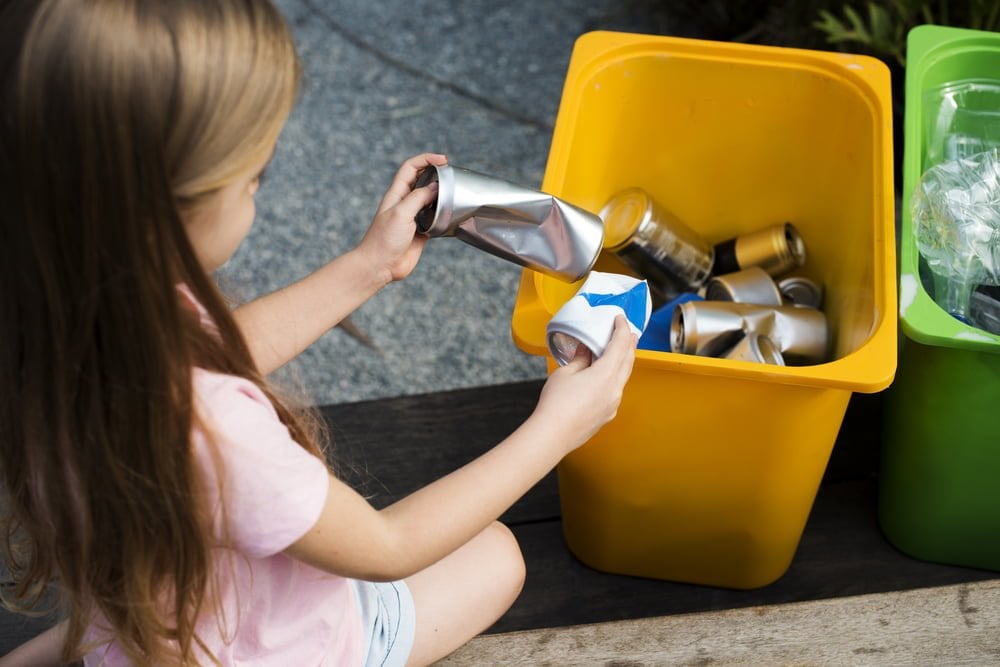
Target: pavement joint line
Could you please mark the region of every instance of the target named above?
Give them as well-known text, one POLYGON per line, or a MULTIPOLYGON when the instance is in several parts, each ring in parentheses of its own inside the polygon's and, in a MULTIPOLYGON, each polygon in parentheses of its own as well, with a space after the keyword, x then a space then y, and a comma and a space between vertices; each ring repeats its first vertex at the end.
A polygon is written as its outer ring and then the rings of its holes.
POLYGON ((554 130, 554 125, 522 113, 499 103, 485 96, 481 95, 448 80, 437 77, 422 69, 396 58, 367 41, 331 17, 312 0, 301 0, 303 5, 316 15, 331 30, 339 35, 357 48, 372 55, 387 65, 419 78, 471 101, 490 111, 539 131, 550 134, 554 130))

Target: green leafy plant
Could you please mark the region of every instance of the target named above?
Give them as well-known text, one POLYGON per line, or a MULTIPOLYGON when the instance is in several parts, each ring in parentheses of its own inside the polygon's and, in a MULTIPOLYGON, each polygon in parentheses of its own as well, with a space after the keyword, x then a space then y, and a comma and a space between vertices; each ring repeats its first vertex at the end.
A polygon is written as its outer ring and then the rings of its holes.
POLYGON ((929 23, 992 31, 1000 28, 1000 3, 995 0, 966 0, 962 2, 905 0, 892 0, 888 2, 868 1, 862 11, 851 5, 843 5, 839 16, 827 10, 819 11, 819 20, 812 25, 825 34, 828 43, 863 48, 875 55, 893 60, 901 66, 905 66, 905 49, 907 32, 917 24, 929 23))

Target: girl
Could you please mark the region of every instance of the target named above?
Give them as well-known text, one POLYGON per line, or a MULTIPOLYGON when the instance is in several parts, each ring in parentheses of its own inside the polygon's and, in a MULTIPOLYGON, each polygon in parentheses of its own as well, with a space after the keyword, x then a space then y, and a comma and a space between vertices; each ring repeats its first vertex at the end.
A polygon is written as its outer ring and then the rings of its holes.
POLYGON ((635 340, 621 321, 606 354, 592 364, 584 354, 551 375, 531 417, 507 439, 468 465, 379 512, 328 471, 311 419, 284 406, 264 379, 387 284, 408 276, 422 253, 413 218, 436 194, 431 188, 412 189, 419 169, 445 163, 444 155, 422 154, 401 165, 360 245, 291 287, 230 311, 209 276, 230 257, 252 224, 258 181, 294 101, 300 68, 287 27, 269 0, 11 0, 0 11, 0 369, 0 469, 5 497, 7 564, 16 578, 15 598, 30 605, 55 581, 64 596, 68 619, 5 657, 1 664, 46 664, 83 659, 86 664, 402 665, 432 663, 489 626, 512 604, 523 582, 524 564, 512 534, 495 520, 560 460, 614 416, 633 361, 635 340))

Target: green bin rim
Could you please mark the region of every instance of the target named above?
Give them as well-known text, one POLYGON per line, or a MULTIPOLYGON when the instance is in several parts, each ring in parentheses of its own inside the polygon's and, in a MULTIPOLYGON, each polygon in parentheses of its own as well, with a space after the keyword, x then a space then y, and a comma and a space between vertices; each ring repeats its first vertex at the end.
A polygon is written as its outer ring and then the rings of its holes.
POLYGON ((919 278, 919 256, 912 230, 910 198, 922 174, 923 148, 922 83, 926 71, 940 60, 962 52, 987 50, 1000 52, 1000 33, 927 24, 913 27, 907 35, 907 63, 905 75, 905 95, 903 185, 901 208, 899 295, 899 313, 901 330, 909 338, 922 344, 1000 354, 1000 336, 963 323, 950 315, 937 305, 925 290, 919 278))

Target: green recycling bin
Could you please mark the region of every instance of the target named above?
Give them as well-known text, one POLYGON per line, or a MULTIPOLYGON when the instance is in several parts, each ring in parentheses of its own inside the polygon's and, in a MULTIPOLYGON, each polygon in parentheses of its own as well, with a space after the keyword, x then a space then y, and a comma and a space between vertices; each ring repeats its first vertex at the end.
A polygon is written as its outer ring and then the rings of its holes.
POLYGON ((887 395, 885 428, 879 485, 879 522, 890 541, 907 554, 928 561, 1000 570, 1000 337, 953 317, 933 300, 934 283, 918 252, 910 209, 912 195, 925 171, 938 163, 1000 146, 1000 96, 990 90, 1000 91, 1000 33, 926 25, 914 28, 908 35, 905 105, 902 223, 900 234, 900 356, 895 382, 887 395))

